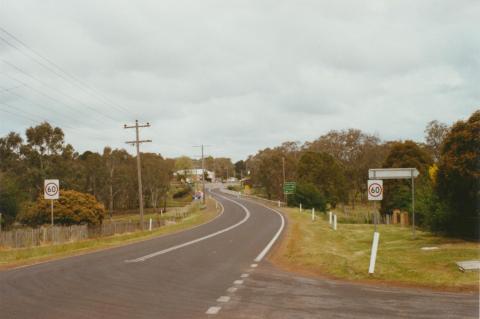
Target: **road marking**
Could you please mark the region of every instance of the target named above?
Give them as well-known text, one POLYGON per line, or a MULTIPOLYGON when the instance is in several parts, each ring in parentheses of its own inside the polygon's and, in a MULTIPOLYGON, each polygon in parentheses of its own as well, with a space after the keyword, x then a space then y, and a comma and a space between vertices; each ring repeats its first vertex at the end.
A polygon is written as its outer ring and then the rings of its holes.
MULTIPOLYGON (((250 217, 250 212, 245 206, 230 199, 221 195, 217 195, 227 200, 235 203, 240 206, 246 212, 245 217, 239 222, 226 228, 221 230, 197 239, 181 244, 159 251, 131 260, 125 260, 125 262, 130 263, 144 262, 144 261, 167 253, 199 242, 219 235, 235 228, 246 222, 250 217)), ((222 206, 222 210, 224 210, 224 206, 220 203, 222 206)))
POLYGON ((233 293, 237 291, 237 288, 235 287, 231 287, 226 290, 230 293, 233 293))
POLYGON ((218 302, 220 302, 225 303, 230 301, 230 297, 228 296, 222 296, 218 298, 217 301, 218 302))
POLYGON ((256 264, 251 264, 250 267, 255 268, 259 265, 256 264))
POLYGON ((284 228, 285 222, 283 215, 279 212, 278 211, 259 203, 255 203, 266 208, 278 214, 281 218, 281 225, 277 232, 272 239, 262 251, 254 260, 257 263, 261 261, 265 256, 271 248, 280 235, 284 228))
POLYGON ((206 312, 206 314, 214 314, 212 315, 218 314, 218 313, 221 309, 221 307, 219 307, 213 306, 215 307, 210 307, 206 312))
POLYGON ((243 280, 236 280, 232 283, 235 285, 242 285, 243 284, 243 280))
POLYGON ((249 277, 249 274, 243 274, 242 273, 241 278, 245 278, 249 277))

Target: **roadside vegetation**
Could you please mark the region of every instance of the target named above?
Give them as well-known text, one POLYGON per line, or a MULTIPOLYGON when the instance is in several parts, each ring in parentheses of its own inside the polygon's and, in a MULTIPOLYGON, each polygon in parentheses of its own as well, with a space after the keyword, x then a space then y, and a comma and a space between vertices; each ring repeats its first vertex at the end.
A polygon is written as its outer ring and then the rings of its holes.
POLYGON ((315 222, 311 222, 311 215, 294 208, 282 208, 289 221, 288 228, 281 244, 270 258, 277 265, 284 269, 311 275, 316 275, 351 280, 357 280, 375 283, 380 282, 402 285, 430 287, 440 289, 478 291, 479 272, 460 272, 455 261, 474 260, 480 258, 480 244, 476 242, 470 242, 459 239, 440 237, 425 231, 417 231, 416 240, 412 238, 411 228, 392 225, 379 225, 380 239, 375 271, 373 275, 368 274, 369 263, 373 231, 373 225, 363 224, 338 224, 337 231, 332 230, 329 225, 327 217, 323 214, 315 222), (421 247, 439 247, 433 250, 422 250, 421 247))
MULTIPOLYGON (((421 173, 415 181, 415 199, 416 225, 423 229, 441 235, 478 241, 480 236, 480 212, 478 204, 480 200, 480 111, 476 111, 468 119, 458 121, 451 126, 435 121, 428 123, 425 129, 425 142, 417 142, 408 140, 382 141, 379 136, 370 134, 354 129, 331 131, 315 140, 301 144, 297 142, 286 142, 277 147, 260 150, 238 166, 243 167, 249 174, 245 192, 275 200, 287 201, 288 206, 297 206, 301 204, 305 208, 313 207, 318 211, 336 210, 349 205, 353 216, 367 204, 367 191, 368 169, 373 168, 415 168, 421 173), (283 192, 284 173, 286 182, 292 181, 296 182, 296 191, 285 198, 283 192)), ((379 210, 384 220, 397 209, 408 214, 412 221, 411 180, 384 180, 384 194, 379 210)))
MULTIPOLYGON (((0 269, 4 269, 23 265, 32 264, 48 260, 85 253, 141 241, 184 230, 207 222, 216 217, 220 211, 216 207, 214 199, 207 199, 206 206, 196 205, 194 211, 187 217, 176 223, 171 223, 151 231, 141 231, 87 240, 71 243, 56 245, 48 245, 37 247, 18 249, 0 249, 0 269)), ((175 214, 173 212, 168 214, 175 214)))

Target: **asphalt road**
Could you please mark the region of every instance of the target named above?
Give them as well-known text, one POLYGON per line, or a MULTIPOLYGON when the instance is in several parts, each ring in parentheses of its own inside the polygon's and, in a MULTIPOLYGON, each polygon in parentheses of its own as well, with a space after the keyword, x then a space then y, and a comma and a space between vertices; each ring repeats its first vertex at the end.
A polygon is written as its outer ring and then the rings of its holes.
POLYGON ((363 285, 323 279, 307 278, 278 270, 262 259, 281 229, 282 219, 280 215, 257 203, 217 193, 213 195, 224 205, 224 213, 209 223, 187 231, 121 247, 17 269, 0 272, 0 318, 228 318, 478 318, 478 294, 438 293, 424 290, 363 285))
POLYGON ((223 214, 209 223, 187 231, 121 247, 7 271, 0 272, 0 315, 1 319, 12 318, 191 318, 207 317, 206 311, 219 312, 217 299, 225 295, 227 289, 231 287, 249 267, 271 241, 280 228, 281 219, 278 214, 251 203, 244 203, 244 208, 223 196, 215 195, 224 206, 223 214))

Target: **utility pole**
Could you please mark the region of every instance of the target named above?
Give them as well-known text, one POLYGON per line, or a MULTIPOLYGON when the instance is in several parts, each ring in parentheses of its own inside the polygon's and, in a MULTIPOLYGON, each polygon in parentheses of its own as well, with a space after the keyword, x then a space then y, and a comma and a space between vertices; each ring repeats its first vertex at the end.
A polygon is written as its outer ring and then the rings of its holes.
POLYGON ((205 204, 205 195, 206 197, 205 190, 205 176, 204 157, 204 148, 210 145, 207 145, 202 144, 198 146, 193 146, 196 147, 200 147, 201 149, 201 156, 202 174, 202 190, 203 194, 202 199, 202 203, 205 204))
POLYGON ((140 143, 153 142, 150 140, 140 140, 139 135, 139 128, 150 127, 150 125, 148 122, 144 125, 139 125, 137 120, 135 120, 135 126, 128 126, 124 123, 124 129, 135 128, 136 137, 135 141, 127 141, 126 144, 131 144, 136 146, 137 158, 137 165, 138 185, 139 201, 140 219, 141 229, 144 230, 144 214, 143 193, 142 189, 141 170, 140 147, 140 143))
POLYGON ((286 177, 285 170, 285 157, 282 157, 282 161, 283 177, 283 182, 282 186, 283 190, 284 200, 285 204, 287 201, 287 195, 285 191, 285 181, 286 177))

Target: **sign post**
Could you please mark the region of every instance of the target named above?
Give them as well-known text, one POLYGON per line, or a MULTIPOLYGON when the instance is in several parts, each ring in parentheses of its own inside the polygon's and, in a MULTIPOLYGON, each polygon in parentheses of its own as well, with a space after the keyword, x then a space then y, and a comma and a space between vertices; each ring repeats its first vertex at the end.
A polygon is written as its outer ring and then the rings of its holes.
POLYGON ((376 205, 376 201, 381 201, 383 198, 383 180, 368 180, 368 200, 373 201, 373 212, 374 216, 375 232, 377 231, 377 216, 376 205))
POLYGON ((296 182, 284 182, 283 187, 284 199, 286 204, 288 205, 288 195, 293 194, 295 193, 296 189, 296 182))
POLYGON ((412 203, 412 230, 413 238, 415 238, 415 193, 414 195, 415 190, 414 179, 419 176, 419 171, 415 168, 382 168, 378 169, 369 169, 369 179, 382 179, 380 180, 388 179, 411 179, 412 203))
POLYGON ((53 207, 54 205, 53 200, 59 199, 59 180, 57 179, 49 179, 44 181, 44 199, 51 200, 51 225, 53 228, 54 222, 53 211, 53 207))
POLYGON ((368 180, 368 200, 373 201, 374 225, 374 233, 372 245, 370 262, 369 269, 369 274, 375 273, 374 272, 377 252, 378 248, 378 244, 380 235, 377 229, 377 222, 376 201, 381 201, 383 198, 383 180, 368 180))

